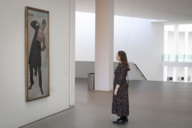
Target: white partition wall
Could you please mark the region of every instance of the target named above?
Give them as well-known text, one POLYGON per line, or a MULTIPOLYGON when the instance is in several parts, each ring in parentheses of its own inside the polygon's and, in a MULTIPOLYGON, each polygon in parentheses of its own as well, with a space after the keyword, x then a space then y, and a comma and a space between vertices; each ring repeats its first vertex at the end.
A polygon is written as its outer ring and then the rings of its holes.
MULTIPOLYGON (((70 103, 70 69, 73 73, 75 68, 69 66, 70 58, 70 46, 73 47, 70 43, 74 43, 72 34, 73 32, 70 33, 71 26, 69 25, 74 23, 73 18, 69 18, 75 13, 72 13, 74 6, 69 4, 74 4, 74 0, 35 0, 31 1, 25 0, 5 0, 0 2, 0 6, 1 10, 0 13, 1 17, 0 28, 1 28, 0 33, 1 37, 0 44, 0 57, 1 61, 0 66, 0 86, 0 128, 16 128, 64 110, 69 108, 70 103), (50 96, 46 98, 41 99, 30 102, 25 103, 25 27, 25 6, 29 6, 46 10, 50 11, 50 79, 50 85, 51 89, 50 96)), ((73 104, 74 97, 73 99, 72 97, 71 102, 73 104)))
POLYGON ((69 64, 70 68, 70 104, 68 105, 73 106, 75 103, 75 2, 77 1, 73 0, 68 1, 70 2, 69 7, 70 5, 70 14, 69 12, 70 17, 69 22, 70 20, 70 29, 69 27, 70 35, 70 39, 69 44, 70 42, 69 48, 70 46, 69 50, 70 48, 70 66, 69 64))

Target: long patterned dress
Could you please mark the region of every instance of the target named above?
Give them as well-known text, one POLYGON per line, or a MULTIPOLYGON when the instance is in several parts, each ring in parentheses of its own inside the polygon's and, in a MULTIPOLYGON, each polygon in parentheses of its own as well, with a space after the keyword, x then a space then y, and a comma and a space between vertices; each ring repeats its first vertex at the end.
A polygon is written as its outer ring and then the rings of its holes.
POLYGON ((128 86, 129 86, 126 79, 127 73, 128 70, 127 70, 126 66, 122 65, 124 64, 119 64, 117 68, 115 70, 114 75, 115 73, 114 82, 114 87, 113 89, 114 91, 117 84, 121 86, 119 87, 116 97, 113 92, 113 96, 112 109, 112 114, 115 114, 120 117, 121 116, 128 116, 129 114, 129 107, 128 90, 128 86))

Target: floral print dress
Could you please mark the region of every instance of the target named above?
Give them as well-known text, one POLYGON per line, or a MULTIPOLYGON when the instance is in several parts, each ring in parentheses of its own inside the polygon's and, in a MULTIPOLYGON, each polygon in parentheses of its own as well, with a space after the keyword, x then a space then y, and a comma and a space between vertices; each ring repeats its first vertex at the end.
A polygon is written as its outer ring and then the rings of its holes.
POLYGON ((119 63, 119 64, 115 70, 114 75, 115 75, 114 80, 113 95, 112 110, 112 114, 114 114, 120 117, 121 116, 128 116, 129 114, 129 107, 128 90, 128 84, 126 79, 127 73, 128 70, 127 70, 126 66, 122 65, 124 64, 119 63), (117 84, 120 85, 120 86, 118 90, 117 95, 114 95, 114 91, 117 84))

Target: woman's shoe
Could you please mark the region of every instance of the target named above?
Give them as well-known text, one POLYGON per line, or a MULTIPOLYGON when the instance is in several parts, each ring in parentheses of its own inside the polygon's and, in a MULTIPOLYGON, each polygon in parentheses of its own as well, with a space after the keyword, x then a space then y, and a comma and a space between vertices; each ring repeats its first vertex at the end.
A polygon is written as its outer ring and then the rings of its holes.
POLYGON ((118 117, 117 121, 120 120, 124 120, 124 122, 128 122, 128 117, 123 116, 119 118, 118 117))
POLYGON ((123 120, 126 122, 128 122, 128 117, 123 117, 123 120))
POLYGON ((124 124, 125 122, 125 121, 121 119, 117 119, 117 121, 113 121, 114 124, 124 124))

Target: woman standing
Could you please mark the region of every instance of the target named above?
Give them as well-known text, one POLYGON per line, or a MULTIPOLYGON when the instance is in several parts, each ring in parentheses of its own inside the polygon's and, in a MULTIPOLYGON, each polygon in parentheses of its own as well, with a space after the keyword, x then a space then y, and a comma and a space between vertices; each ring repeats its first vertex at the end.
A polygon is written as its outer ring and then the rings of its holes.
POLYGON ((119 64, 115 70, 114 75, 115 73, 114 82, 113 95, 112 110, 112 114, 114 114, 121 118, 118 118, 116 122, 115 120, 113 123, 118 124, 125 124, 123 123, 128 122, 129 108, 128 90, 128 84, 126 79, 127 73, 130 69, 129 65, 127 61, 127 57, 125 52, 123 51, 119 51, 117 55, 116 54, 116 58, 119 62, 119 64))

